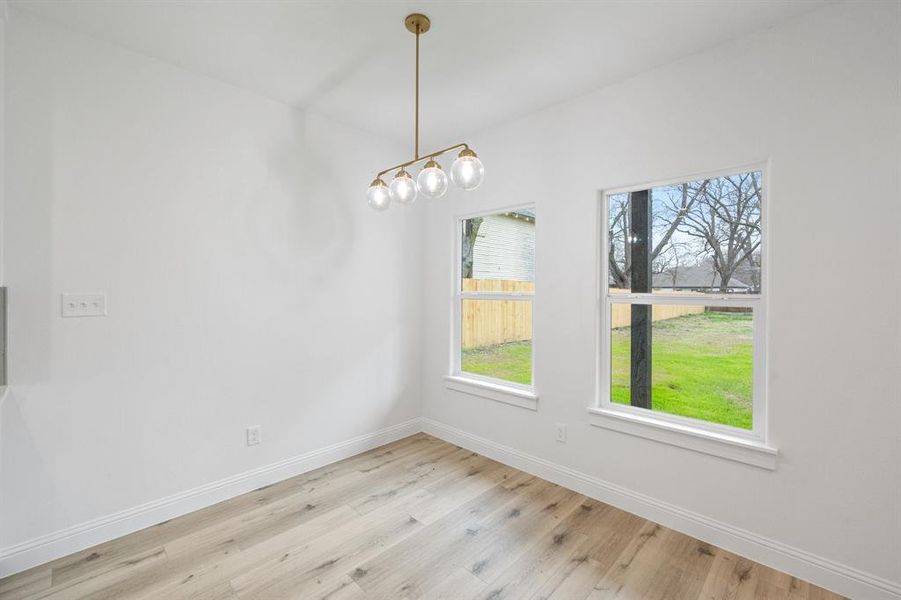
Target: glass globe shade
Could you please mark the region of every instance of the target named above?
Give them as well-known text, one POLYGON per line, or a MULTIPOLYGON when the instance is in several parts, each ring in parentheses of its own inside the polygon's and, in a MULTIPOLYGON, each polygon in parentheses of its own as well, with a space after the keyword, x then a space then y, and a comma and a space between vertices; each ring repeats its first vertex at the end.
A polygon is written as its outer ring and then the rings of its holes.
POLYGON ((471 150, 465 149, 460 154, 453 164, 451 171, 451 178, 455 184, 465 190, 472 190, 476 188, 482 183, 484 176, 484 168, 480 160, 471 150))
POLYGON ((386 210, 389 206, 391 200, 388 187, 382 179, 376 179, 371 184, 367 191, 366 195, 369 206, 375 210, 382 211, 386 210))
POLYGON ((448 188, 448 179, 446 174, 437 162, 431 160, 426 163, 425 167, 418 175, 417 180, 419 191, 425 196, 433 199, 442 197, 446 192, 448 188))
POLYGON ((389 187, 389 193, 392 200, 402 205, 409 205, 415 201, 418 192, 416 184, 408 172, 401 170, 396 174, 389 187))

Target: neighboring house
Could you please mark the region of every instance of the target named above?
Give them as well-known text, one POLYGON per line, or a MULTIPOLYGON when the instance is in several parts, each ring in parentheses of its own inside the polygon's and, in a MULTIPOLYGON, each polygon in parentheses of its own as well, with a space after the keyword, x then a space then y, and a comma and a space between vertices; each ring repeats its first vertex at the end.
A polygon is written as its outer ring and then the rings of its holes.
MULTIPOLYGON (((653 289, 662 289, 678 291, 698 291, 707 292, 720 290, 720 275, 714 271, 709 261, 705 261, 698 265, 682 266, 672 272, 657 273, 653 275, 653 289)), ((747 293, 754 291, 754 286, 741 280, 737 273, 729 279, 728 288, 730 292, 747 293)))
POLYGON ((521 210, 519 211, 485 216, 479 227, 477 236, 473 246, 473 279, 494 279, 534 281, 535 215, 533 211, 521 210))

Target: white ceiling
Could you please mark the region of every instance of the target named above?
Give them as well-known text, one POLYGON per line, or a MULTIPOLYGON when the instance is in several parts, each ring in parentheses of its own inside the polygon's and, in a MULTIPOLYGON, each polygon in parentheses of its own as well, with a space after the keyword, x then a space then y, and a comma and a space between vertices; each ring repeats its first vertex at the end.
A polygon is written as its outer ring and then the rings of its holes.
POLYGON ((459 142, 466 134, 514 118, 727 41, 820 6, 821 0, 721 0, 522 2, 433 1, 351 2, 244 0, 197 1, 171 0, 13 0, 11 6, 64 24, 72 28, 297 107, 308 108, 357 127, 407 142, 411 139, 414 37, 403 26, 404 15, 420 10, 432 18, 432 30, 422 38, 422 145, 427 148, 459 142))

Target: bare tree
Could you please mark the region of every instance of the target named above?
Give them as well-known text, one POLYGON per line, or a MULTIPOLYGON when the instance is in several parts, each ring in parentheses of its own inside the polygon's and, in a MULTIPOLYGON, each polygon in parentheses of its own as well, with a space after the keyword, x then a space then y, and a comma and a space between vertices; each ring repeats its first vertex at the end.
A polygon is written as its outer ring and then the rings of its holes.
POLYGON ((608 197, 609 229, 609 250, 608 254, 609 270, 613 288, 630 288, 631 258, 630 227, 630 207, 628 194, 616 194, 608 197))
MULTIPOLYGON (((672 251, 673 237, 679 230, 685 218, 704 196, 709 180, 705 180, 692 187, 685 183, 678 187, 678 193, 664 193, 657 196, 652 194, 651 201, 655 203, 652 213, 654 237, 657 241, 651 253, 652 264, 665 254, 672 251)), ((631 287, 631 252, 630 213, 630 194, 616 194, 608 197, 609 227, 609 244, 608 260, 612 287, 627 288, 631 287)))
POLYGON ((749 269, 749 275, 748 279, 753 291, 759 292, 761 288, 761 277, 762 271, 761 256, 760 252, 752 252, 748 255, 747 262, 749 269))
POLYGON ((463 220, 462 243, 461 255, 462 257, 462 278, 471 278, 473 275, 473 248, 478 235, 478 231, 484 219, 480 217, 463 220))
POLYGON ((720 292, 726 292, 737 268, 745 261, 754 261, 760 247, 761 235, 761 214, 760 209, 761 193, 759 171, 686 184, 691 188, 699 189, 699 201, 695 210, 686 211, 678 229, 702 242, 704 254, 710 254, 714 270, 718 276, 720 292))

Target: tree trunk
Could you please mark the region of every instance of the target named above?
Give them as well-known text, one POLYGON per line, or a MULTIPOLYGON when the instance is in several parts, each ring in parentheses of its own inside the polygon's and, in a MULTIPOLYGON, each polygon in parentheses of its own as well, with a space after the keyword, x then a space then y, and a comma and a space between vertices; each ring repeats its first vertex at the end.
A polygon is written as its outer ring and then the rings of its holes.
POLYGON ((461 254, 462 258, 461 272, 463 279, 472 278, 473 274, 473 250, 480 226, 483 220, 480 216, 473 218, 463 221, 462 244, 461 254))

